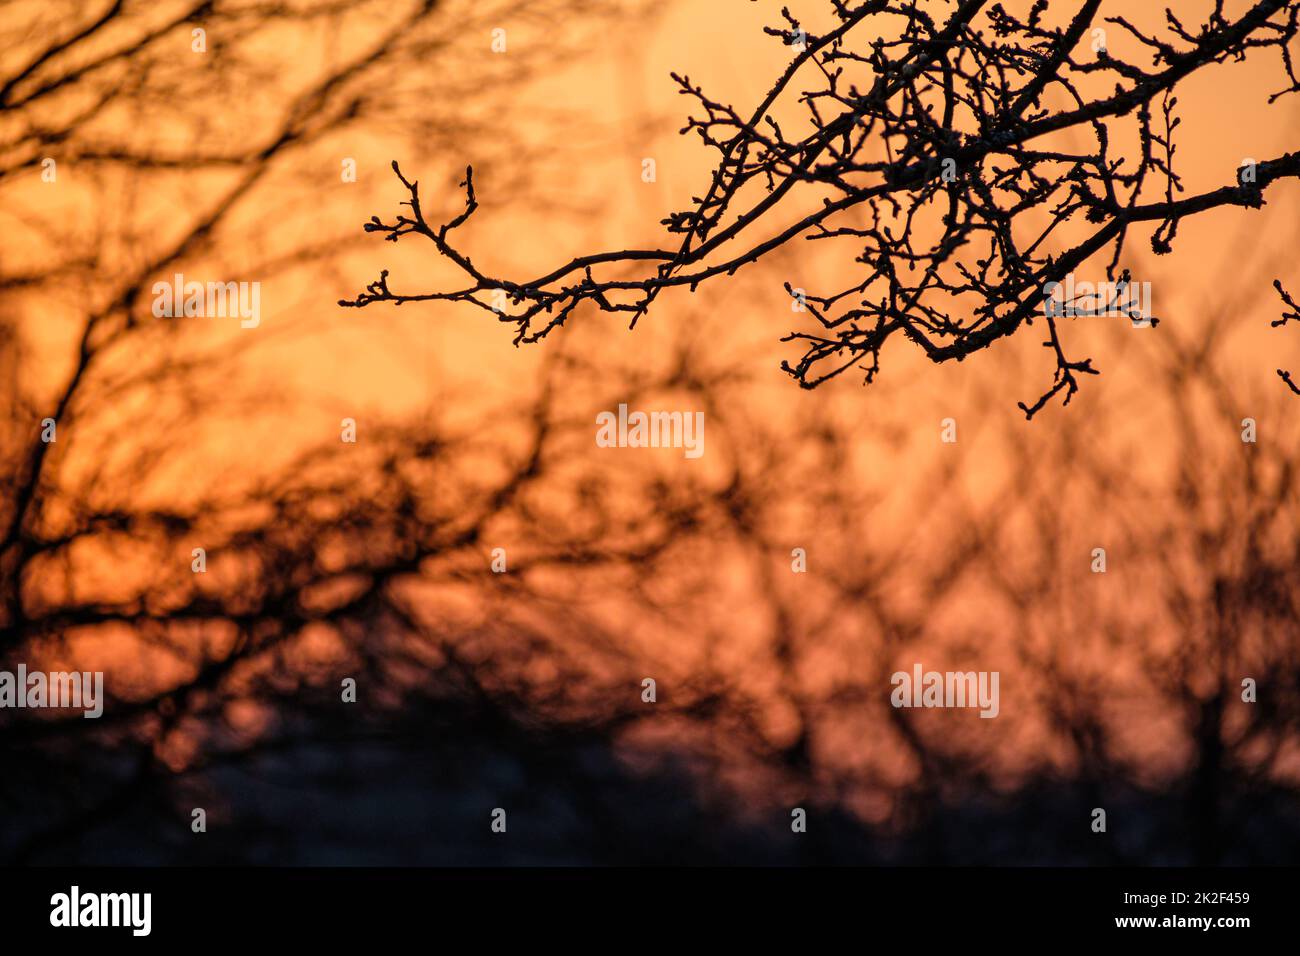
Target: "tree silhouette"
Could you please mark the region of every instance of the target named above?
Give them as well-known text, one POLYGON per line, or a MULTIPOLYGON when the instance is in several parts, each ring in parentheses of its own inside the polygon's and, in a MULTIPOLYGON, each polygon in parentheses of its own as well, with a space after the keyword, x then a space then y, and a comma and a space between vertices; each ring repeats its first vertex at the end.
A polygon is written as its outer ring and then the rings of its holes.
MULTIPOLYGON (((388 427, 346 456, 320 449, 238 509, 217 500, 195 516, 215 558, 209 575, 161 578, 149 598, 164 610, 85 603, 42 609, 37 623, 52 635, 129 626, 136 649, 189 661, 180 681, 123 684, 101 721, 5 720, 4 759, 35 772, 7 780, 6 857, 21 860, 112 859, 105 848, 130 833, 128 858, 152 861, 662 862, 1213 863, 1285 860, 1300 842, 1288 753, 1300 729, 1300 656, 1288 629, 1297 605, 1294 445, 1279 439, 1243 455, 1205 430, 1204 402, 1228 414, 1244 401, 1212 358, 1220 344, 1188 336, 1151 360, 1179 424, 1172 465, 1140 481, 1122 444, 1103 450, 1050 430, 1029 448, 1006 423, 1011 476, 982 507, 966 499, 962 458, 911 472, 929 516, 906 536, 882 530, 890 506, 849 460, 860 434, 814 406, 780 425, 747 403, 743 361, 709 361, 712 332, 702 320, 697 342, 683 341, 671 375, 611 366, 593 342, 558 342, 543 391, 520 407, 534 428, 524 437, 483 429, 501 410, 460 429, 436 422, 388 427), (727 462, 717 482, 685 482, 609 460, 573 464, 573 448, 590 442, 589 421, 566 410, 623 397, 638 402, 682 385, 708 411, 727 462), (1002 732, 966 713, 908 713, 888 706, 889 673, 905 661, 987 661, 995 653, 1035 747, 1008 747, 1002 732), (487 795, 528 815, 532 834, 504 850, 477 824, 487 795), (223 840, 196 843, 185 838, 188 807, 205 805, 223 840), (1090 840, 1084 821, 1091 807, 1108 807, 1123 838, 1090 840), (808 842, 792 838, 780 818, 797 804, 817 817, 808 842), (809 543, 814 574, 791 574, 789 543, 809 543), (1100 540, 1111 554, 1109 575, 1087 573, 1088 550, 1100 540), (485 552, 508 541, 509 573, 491 574, 485 552), (338 679, 357 679, 359 704, 339 705, 338 679), (661 700, 649 706, 638 697, 643 676, 658 678, 661 700), (1102 536, 1085 517, 1105 510, 1119 525, 1102 536), (1259 704, 1240 702, 1242 677, 1259 681, 1259 704), (883 807, 868 825, 852 808, 883 807)), ((1098 411, 1102 429, 1118 435, 1129 406, 1119 400, 1098 411)), ((1274 422, 1282 395, 1248 400, 1274 422)))
MULTIPOLYGON (((180 271, 267 282, 292 273, 327 282, 354 241, 328 227, 328 208, 346 208, 339 163, 386 126, 409 131, 411 152, 422 157, 471 142, 487 161, 528 148, 501 130, 513 107, 502 94, 571 53, 610 17, 636 15, 639 4, 441 0, 249 4, 206 2, 7 4, 0 27, 6 55, 0 68, 0 206, 6 219, 0 307, 0 663, 57 662, 100 669, 106 650, 122 655, 109 670, 107 712, 101 723, 62 713, 0 711, 5 763, 25 769, 1 787, 0 857, 19 860, 115 820, 185 766, 184 750, 206 741, 242 753, 225 708, 284 691, 264 671, 283 645, 327 623, 384 605, 377 596, 412 559, 413 540, 379 539, 408 532, 393 483, 364 487, 337 472, 339 444, 314 440, 286 470, 236 476, 218 453, 201 477, 160 498, 155 473, 232 423, 251 432, 260 413, 288 397, 236 387, 247 355, 283 333, 289 324, 234 342, 197 321, 155 315, 150 308, 151 284, 180 271), (321 562, 348 523, 371 524, 376 574, 364 593, 321 604, 322 591, 347 585, 321 562), (577 19, 564 38, 494 58, 487 50, 491 30, 501 24, 549 28, 566 15, 577 19), (209 576, 189 571, 195 545, 211 553, 209 576), (329 520, 309 512, 334 496, 342 511, 329 520), (280 538, 265 522, 278 513, 287 522, 280 538)), ((443 434, 430 423, 375 425, 376 475, 428 459, 443 434)), ((436 546, 442 555, 471 546, 477 521, 508 507, 515 478, 509 448, 495 448, 505 469, 477 520, 460 511, 461 531, 436 546)), ((169 818, 177 808, 144 802, 169 818)))
MULTIPOLYGON (((33 3, 5 22, 15 58, 0 80, 0 105, 9 121, 0 140, 0 178, 15 243, 0 272, 7 307, 0 317, 4 370, 4 453, 0 460, 0 625, 11 642, 31 627, 31 568, 101 534, 186 535, 195 517, 163 508, 139 513, 128 499, 141 475, 221 412, 229 369, 254 343, 192 342, 192 325, 150 314, 151 283, 184 269, 221 268, 221 275, 266 280, 296 270, 328 276, 351 244, 346 236, 297 227, 321 208, 319 192, 301 184, 301 169, 317 167, 338 183, 339 141, 375 123, 412 124, 421 150, 432 151, 469 136, 513 150, 492 118, 474 120, 466 108, 484 96, 481 85, 459 80, 458 61, 483 54, 447 42, 449 30, 488 29, 506 18, 545 23, 562 14, 587 14, 589 24, 624 7, 595 10, 584 0, 555 0, 523 11, 511 0, 485 4, 421 2, 247 6, 207 2, 154 4, 110 3, 91 16, 77 3, 63 4, 69 26, 55 29, 56 6, 33 3), (185 393, 185 407, 157 410, 153 434, 128 447, 130 460, 109 465, 113 416, 167 391, 185 393), (63 330, 73 362, 68 373, 43 381, 32 329, 49 312, 72 317, 63 330), (270 47, 295 64, 308 59, 313 66, 290 80, 283 71, 264 77, 250 52, 270 47), (246 94, 235 139, 211 119, 234 94, 246 94), (74 211, 95 200, 95 216, 64 214, 57 199, 33 203, 33 196, 58 196, 74 211), (99 459, 88 479, 67 462, 82 456, 99 459), (40 422, 53 418, 63 440, 44 441, 40 422), (315 39, 317 46, 284 49, 283 37, 315 39), (447 75, 412 66, 445 62, 447 75), (48 167, 53 175, 46 185, 31 183, 48 167), (165 216, 144 199, 162 196, 165 216), (455 103, 455 109, 430 109, 430 103, 455 103)), ((566 49, 559 43, 517 54, 500 68, 517 83, 566 49)))
POLYGON ((1068 404, 1082 374, 1098 374, 1090 359, 1069 359, 1062 335, 1062 316, 1045 307, 1045 289, 1107 252, 1106 277, 1122 297, 1132 277, 1119 266, 1132 231, 1154 224, 1149 243, 1157 254, 1169 253, 1183 219, 1221 206, 1259 207, 1270 184, 1300 175, 1300 153, 1261 161, 1218 189, 1187 197, 1174 166, 1177 88, 1199 70, 1276 49, 1287 84, 1270 102, 1299 88, 1287 44, 1295 37, 1300 7, 1294 0, 1259 0, 1233 20, 1219 0, 1200 27, 1185 26, 1169 8, 1163 34, 1144 33, 1121 15, 1097 21, 1101 0, 1082 0, 1062 24, 1049 26, 1049 3, 1036 1, 1023 19, 986 0, 961 0, 942 24, 919 2, 828 0, 835 26, 814 34, 785 10, 786 25, 766 32, 797 50, 760 104, 748 114, 713 99, 684 75, 673 78, 702 111, 683 127, 718 155, 704 194, 663 221, 672 242, 659 248, 618 250, 580 256, 530 280, 511 280, 473 262, 452 235, 477 209, 471 168, 465 173, 465 210, 441 226, 428 222, 417 182, 392 165, 410 199, 392 222, 373 217, 364 228, 394 242, 413 235, 425 238, 464 275, 464 283, 447 291, 393 290, 387 270, 344 306, 445 300, 475 304, 514 329, 515 344, 536 342, 567 322, 584 305, 639 321, 662 291, 731 276, 796 238, 849 249, 863 274, 845 289, 814 295, 786 282, 786 289, 819 326, 784 337, 806 349, 797 361, 782 367, 803 388, 813 388, 853 367, 873 381, 885 342, 900 334, 935 362, 958 361, 1040 321, 1055 365, 1051 388, 1021 410, 1030 419, 1059 393, 1068 404), (1107 46, 1106 28, 1151 60, 1147 67, 1107 46), (810 133, 790 133, 789 100, 805 110, 810 133), (1090 149, 1070 145, 1073 130, 1089 138, 1090 149))
MULTIPOLYGON (((1273 320, 1270 325, 1275 328, 1284 326, 1291 321, 1300 321, 1300 309, 1282 285, 1281 281, 1275 279, 1273 284, 1275 289, 1285 305, 1294 311, 1288 312, 1284 311, 1280 319, 1273 320)), ((1278 368, 1277 374, 1293 393, 1300 395, 1300 388, 1293 379, 1290 371, 1278 368)))

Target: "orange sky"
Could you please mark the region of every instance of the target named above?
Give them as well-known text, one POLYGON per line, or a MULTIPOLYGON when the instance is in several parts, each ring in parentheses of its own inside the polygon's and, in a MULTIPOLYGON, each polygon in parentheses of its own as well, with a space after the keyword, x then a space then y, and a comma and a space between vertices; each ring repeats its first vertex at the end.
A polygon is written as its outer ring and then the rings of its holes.
MULTIPOLYGON (((811 408, 823 410, 856 437, 841 480, 883 502, 858 529, 804 524, 817 510, 811 501, 791 500, 784 541, 808 546, 817 562, 852 562, 876 543, 914 540, 937 555, 945 544, 945 517, 917 486, 951 451, 937 441, 942 418, 957 419, 963 456, 958 484, 974 512, 983 513, 1024 478, 1019 468, 1067 442, 1100 448, 1132 469, 1133 482, 1104 494, 1060 488, 1069 539, 1084 554, 1151 512, 1173 510, 1171 452, 1182 414, 1155 374, 1167 339, 1193 343, 1212 322, 1230 324, 1223 355, 1247 399, 1240 408, 1201 410, 1196 423, 1216 457, 1241 453, 1237 420, 1254 414, 1267 441, 1296 443, 1295 407, 1285 413, 1274 369, 1290 353, 1300 367, 1300 341, 1268 326, 1279 310, 1267 283, 1276 275, 1300 287, 1293 260, 1297 183, 1270 188, 1264 211, 1221 210, 1183 223, 1174 255, 1156 261, 1138 230, 1126 260, 1139 280, 1151 280, 1159 330, 1133 330, 1119 320, 1079 320, 1067 330, 1069 346, 1102 370, 1065 409, 1055 402, 1029 424, 1015 406, 1042 393, 1053 370, 1033 331, 962 363, 936 367, 898 342, 886 352, 881 380, 867 389, 847 375, 811 393, 802 392, 778 368, 794 352, 777 340, 797 322, 781 282, 831 288, 856 266, 799 244, 730 281, 666 293, 633 333, 617 327, 622 318, 588 314, 543 344, 516 349, 507 329, 462 306, 442 304, 343 310, 335 305, 388 267, 396 280, 434 289, 452 276, 430 247, 411 238, 395 247, 371 236, 347 251, 331 270, 293 269, 262 280, 262 325, 246 331, 233 324, 186 328, 169 342, 154 336, 115 355, 106 367, 125 370, 170 348, 178 358, 238 344, 245 347, 186 419, 187 439, 175 443, 136 493, 149 500, 168 501, 270 472, 303 448, 333 439, 342 417, 356 417, 361 429, 433 408, 459 422, 474 422, 514 395, 527 393, 549 352, 568 348, 614 370, 650 370, 671 361, 674 343, 691 339, 716 360, 741 363, 750 380, 734 399, 779 432, 811 408)), ((760 99, 788 52, 760 29, 778 21, 774 3, 718 2, 667 3, 655 17, 614 24, 525 83, 508 83, 510 56, 490 53, 488 23, 455 32, 461 78, 491 94, 467 106, 485 125, 455 144, 424 152, 416 134, 392 122, 347 131, 312 145, 225 226, 216 248, 186 265, 187 274, 258 279, 240 270, 302 237, 355 233, 372 214, 390 219, 403 193, 386 165, 395 158, 421 183, 428 208, 455 214, 463 200, 456 184, 466 163, 475 163, 480 209, 460 238, 484 266, 511 276, 549 268, 583 252, 664 243, 658 220, 706 188, 710 157, 693 138, 676 135, 690 105, 667 76, 674 69, 745 112, 760 99), (358 182, 341 183, 337 169, 344 156, 359 160, 358 182), (656 160, 657 182, 641 181, 642 159, 656 160)), ((75 234, 121 227, 104 270, 138 265, 141 238, 165 234, 175 209, 216 195, 239 171, 224 170, 151 179, 149 192, 127 194, 67 163, 53 189, 32 171, 6 182, 0 261, 39 261, 60 243, 48 233, 52 216, 75 234)), ((1294 102, 1265 103, 1283 81, 1278 62, 1268 55, 1198 74, 1179 93, 1178 163, 1190 194, 1229 183, 1243 157, 1270 158, 1286 152, 1294 126, 1294 102)), ((1002 719, 986 730, 1002 753, 1032 753, 1049 723, 1032 694, 1018 694, 1005 605, 977 588, 935 613, 930 636, 900 653, 936 666, 973 660, 1011 675, 1002 719), (947 640, 974 619, 999 638, 975 650, 947 640)), ((719 554, 709 582, 739 606, 692 632, 626 632, 632 652, 656 656, 672 641, 683 672, 709 657, 760 685, 773 675, 744 670, 770 635, 762 611, 745 603, 759 584, 719 554)), ((16 300, 37 355, 26 375, 46 386, 64 380, 87 295, 65 287, 16 300)), ((148 431, 185 396, 146 395, 95 412, 98 434, 69 455, 68 469, 92 469, 148 431)), ((287 30, 249 58, 286 85, 365 39, 359 32, 334 38, 287 30)), ((175 109, 236 147, 259 109, 257 76, 239 96, 176 103, 175 109)), ((841 668, 879 663, 861 659, 870 621, 835 620, 821 655, 808 665, 810 687, 824 687, 841 668)), ((726 481, 729 434, 715 419, 704 461, 659 454, 652 462, 672 480, 726 481)), ((1104 581, 1103 612, 1139 622, 1151 614, 1149 582, 1120 572, 1104 581)), ((640 472, 646 458, 611 459, 593 445, 573 448, 572 468, 640 472)), ((152 145, 186 140, 187 125, 123 116, 120 123, 143 123, 152 145)), ((859 759, 863 727, 837 726, 826 732, 848 761, 859 759)), ((548 31, 507 22, 512 52, 550 42, 548 31)), ((567 398, 577 419, 605 410, 609 396, 582 391, 567 398)), ((776 737, 792 724, 785 703, 774 700, 769 718, 776 737)), ((1124 3, 1124 14, 1159 19, 1157 5, 1124 3)), ((1178 639, 1163 620, 1151 644, 1178 639)), ((1102 675, 1113 665, 1079 652, 1102 675)), ((1152 748, 1148 734, 1136 733, 1132 748, 1152 748)), ((796 16, 823 4, 790 3, 796 16)), ((627 606, 616 594, 611 618, 627 606)))

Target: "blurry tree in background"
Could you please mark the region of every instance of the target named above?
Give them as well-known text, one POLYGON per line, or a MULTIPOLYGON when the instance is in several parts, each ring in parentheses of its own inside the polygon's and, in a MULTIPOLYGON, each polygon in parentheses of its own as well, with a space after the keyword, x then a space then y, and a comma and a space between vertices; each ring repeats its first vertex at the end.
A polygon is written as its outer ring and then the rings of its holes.
MULTIPOLYGON (((1300 658, 1291 629, 1299 596, 1294 443, 1214 441, 1197 424, 1197 409, 1249 406, 1274 423, 1282 392, 1235 394, 1199 341, 1166 355, 1168 400, 1187 410, 1172 462, 1150 478, 1134 475, 1129 452, 1078 446, 1067 431, 1042 430, 1040 444, 996 440, 1016 468, 983 504, 969 500, 961 457, 909 472, 926 518, 903 534, 889 527, 889 481, 853 458, 859 428, 813 406, 780 423, 752 409, 746 373, 709 355, 706 320, 660 372, 593 361, 600 344, 557 346, 542 391, 513 414, 501 409, 464 432, 433 422, 382 429, 347 454, 314 452, 251 501, 213 502, 192 520, 215 557, 202 586, 166 579, 128 605, 70 601, 33 615, 48 635, 127 634, 137 653, 187 662, 174 683, 110 684, 118 697, 100 721, 7 720, 6 762, 30 771, 6 780, 6 854, 24 860, 460 863, 527 862, 1235 862, 1288 860, 1300 844, 1295 755, 1300 707, 1300 658), (635 470, 584 453, 593 427, 579 409, 673 394, 709 410, 710 456, 726 462, 714 479, 684 479, 667 463, 635 470), (915 661, 1003 672, 1003 715, 987 722, 966 711, 900 711, 888 705, 889 673, 915 661), (512 838, 493 842, 486 813, 508 807, 512 838), (188 809, 207 807, 215 841, 188 832, 188 809), (1108 574, 1089 574, 1089 551, 1101 536, 1110 556, 1108 574), (1111 813, 1109 834, 1091 834, 1088 813, 1099 805, 1111 813), (809 834, 789 833, 789 807, 809 809, 809 834), (791 546, 808 548, 810 572, 791 573, 791 546), (502 424, 518 415, 533 423, 525 441, 502 424), (489 550, 505 546, 508 571, 489 571, 489 550), (340 703, 341 680, 357 681, 358 703, 340 703), (1115 526, 1102 537, 1086 517, 1104 512, 1115 526), (1240 699, 1243 677, 1258 681, 1258 703, 1240 699), (658 701, 641 700, 644 677, 657 679, 658 701)), ((1116 402, 1103 420, 1121 434, 1126 407, 1116 402)), ((884 433, 908 431, 905 412, 880 421, 884 433)))

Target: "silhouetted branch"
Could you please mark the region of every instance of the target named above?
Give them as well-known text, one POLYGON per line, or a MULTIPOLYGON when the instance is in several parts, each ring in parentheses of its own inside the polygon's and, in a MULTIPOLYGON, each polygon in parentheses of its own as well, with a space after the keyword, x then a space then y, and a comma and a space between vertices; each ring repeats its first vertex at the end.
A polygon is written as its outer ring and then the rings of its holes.
POLYGON ((937 363, 963 359, 1040 320, 1056 366, 1053 385, 1035 403, 1019 405, 1030 418, 1057 394, 1067 403, 1077 390, 1077 374, 1098 374, 1088 361, 1067 358, 1058 316, 1043 308, 1044 289, 1110 248, 1107 278, 1113 282, 1125 241, 1134 225, 1152 223, 1151 246, 1159 255, 1170 251, 1182 219, 1222 206, 1260 207, 1271 183, 1300 175, 1300 153, 1257 164, 1250 179, 1184 199, 1174 164, 1175 88, 1195 72, 1254 51, 1276 47, 1295 90, 1288 44, 1296 34, 1296 0, 1259 0, 1233 21, 1218 6, 1203 26, 1189 30, 1169 11, 1166 37, 1146 35, 1122 16, 1104 20, 1136 38, 1152 55, 1150 69, 1119 58, 1102 43, 1092 54, 1085 43, 1101 0, 1083 0, 1065 27, 1046 27, 1047 4, 1036 4, 1024 20, 985 0, 964 0, 941 27, 918 2, 831 3, 838 27, 823 35, 803 35, 795 18, 767 34, 804 45, 748 120, 680 75, 675 81, 704 111, 684 126, 719 156, 708 188, 690 207, 663 220, 669 234, 682 237, 677 248, 624 250, 579 257, 528 281, 511 280, 476 265, 446 237, 457 222, 434 229, 420 215, 416 185, 398 172, 414 212, 387 225, 376 217, 365 227, 394 241, 412 233, 424 236, 465 275, 466 285, 450 291, 394 291, 387 271, 345 306, 442 300, 472 303, 514 327, 515 344, 536 342, 567 321, 583 305, 630 316, 633 327, 664 288, 695 289, 712 279, 730 276, 795 238, 854 242, 866 276, 841 290, 816 296, 785 287, 821 327, 815 332, 793 331, 782 340, 802 344, 804 355, 784 368, 803 388, 814 387, 854 367, 874 380, 885 344, 899 333, 937 363), (814 131, 803 138, 790 138, 769 112, 802 69, 820 83, 798 93, 814 131), (1141 148, 1132 158, 1113 156, 1114 120, 1135 114, 1141 148), (1037 141, 1074 128, 1096 141, 1092 151, 1065 153, 1037 141), (1048 248, 1085 222, 1096 227, 1090 236, 1051 253, 1048 248), (1055 112, 1039 105, 1055 89, 1075 105, 1055 112), (1163 179, 1160 201, 1143 201, 1154 178, 1163 179), (794 223, 763 233, 778 210, 794 223), (1162 129, 1152 124, 1152 103, 1159 99, 1162 129))
MULTIPOLYGON (((1275 279, 1273 284, 1275 289, 1285 305, 1289 306, 1292 311, 1288 312, 1283 312, 1281 318, 1271 322, 1271 327, 1280 327, 1293 320, 1300 321, 1300 308, 1282 286, 1281 281, 1275 279)), ((1293 379, 1289 371, 1278 368, 1277 374, 1293 393, 1300 395, 1300 387, 1293 379)))

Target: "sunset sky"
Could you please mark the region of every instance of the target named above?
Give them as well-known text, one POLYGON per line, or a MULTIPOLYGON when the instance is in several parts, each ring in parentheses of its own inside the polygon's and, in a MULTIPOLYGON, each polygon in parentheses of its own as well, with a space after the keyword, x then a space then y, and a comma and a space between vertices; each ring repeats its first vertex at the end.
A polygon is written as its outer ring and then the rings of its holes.
MULTIPOLYGON (((698 804, 781 825, 793 805, 823 806, 902 846, 928 824, 1006 802, 1005 829, 1044 791, 1081 814, 1099 799, 1147 801, 1154 820, 1196 780, 1210 733, 1254 788, 1300 789, 1296 452, 1300 407, 1274 370, 1300 367, 1300 335, 1281 327, 1273 279, 1300 290, 1295 258, 1300 183, 1275 183, 1262 210, 1220 209, 1182 221, 1172 254, 1152 255, 1149 223, 1134 228, 1120 264, 1150 286, 1158 328, 1134 329, 1123 318, 1079 318, 1063 326, 1067 348, 1102 371, 1028 421, 1018 407, 1050 388, 1053 365, 1038 324, 960 362, 933 363, 899 336, 886 345, 876 382, 854 371, 806 391, 780 369, 801 350, 781 337, 810 326, 783 288, 840 289, 862 271, 851 245, 794 240, 733 276, 664 292, 638 324, 587 308, 542 342, 515 347, 510 326, 457 302, 339 308, 386 269, 394 290, 455 288, 456 270, 420 236, 389 244, 361 228, 373 216, 390 221, 407 197, 390 164, 417 180, 430 222, 461 213, 465 167, 472 164, 479 209, 455 236, 480 267, 520 279, 601 250, 676 248, 660 221, 707 190, 715 156, 681 129, 698 102, 679 93, 671 70, 748 116, 792 54, 762 28, 781 24, 779 3, 731 0, 384 3, 306 3, 188 20, 184 3, 139 3, 7 89, 0 127, 0 363, 7 485, 16 489, 41 420, 69 396, 37 490, 33 533, 47 543, 6 586, 26 610, 7 612, 5 658, 106 672, 110 726, 67 730, 86 753, 145 753, 162 787, 206 787, 217 819, 238 821, 245 809, 212 768, 304 726, 329 726, 340 680, 356 674, 382 724, 482 692, 526 728, 598 735, 622 773, 680 773, 698 804), (1001 674, 998 718, 961 710, 908 711, 890 707, 891 673, 924 668, 1001 674), (619 406, 705 413, 705 454, 598 447, 595 416, 619 406), (154 317, 152 284, 180 274, 199 281, 260 283, 261 323, 245 330, 235 318, 154 317), (1264 717, 1238 700, 1243 677, 1276 690, 1264 717), (191 571, 192 549, 207 549, 206 578, 191 571), (642 704, 644 678, 656 679, 659 702, 642 704), (509 556, 505 575, 490 568, 494 548, 509 556), (1257 442, 1242 442, 1244 418, 1257 422, 1257 442)), ((1200 70, 1177 90, 1176 166, 1188 196, 1232 184, 1242 163, 1292 151, 1299 98, 1267 99, 1288 84, 1275 50, 1200 70)), ((51 43, 95 19, 86 4, 35 2, 4 9, 0 73, 14 77, 51 43)), ((776 233, 821 202, 810 190, 754 226, 754 242, 776 233)), ((1161 5, 1105 1, 1099 19, 1121 13, 1141 29, 1164 30, 1161 5)), ((1129 835, 1113 853, 1146 862, 1174 852, 1153 837, 1129 835)), ((813 33, 829 23, 829 3, 799 0, 788 7, 813 33)), ((1112 122, 1115 154, 1130 156, 1136 140, 1131 116, 1112 122)), ((776 108, 788 136, 811 129, 798 102, 776 108)), ((1135 41, 1112 24, 1106 40, 1116 55, 1142 60, 1135 41)), ((1092 859, 1063 837, 1046 856, 1092 859)), ((1101 281, 1108 252, 1076 271, 1101 281)), ((1069 106, 1056 88, 1043 105, 1069 106)))

